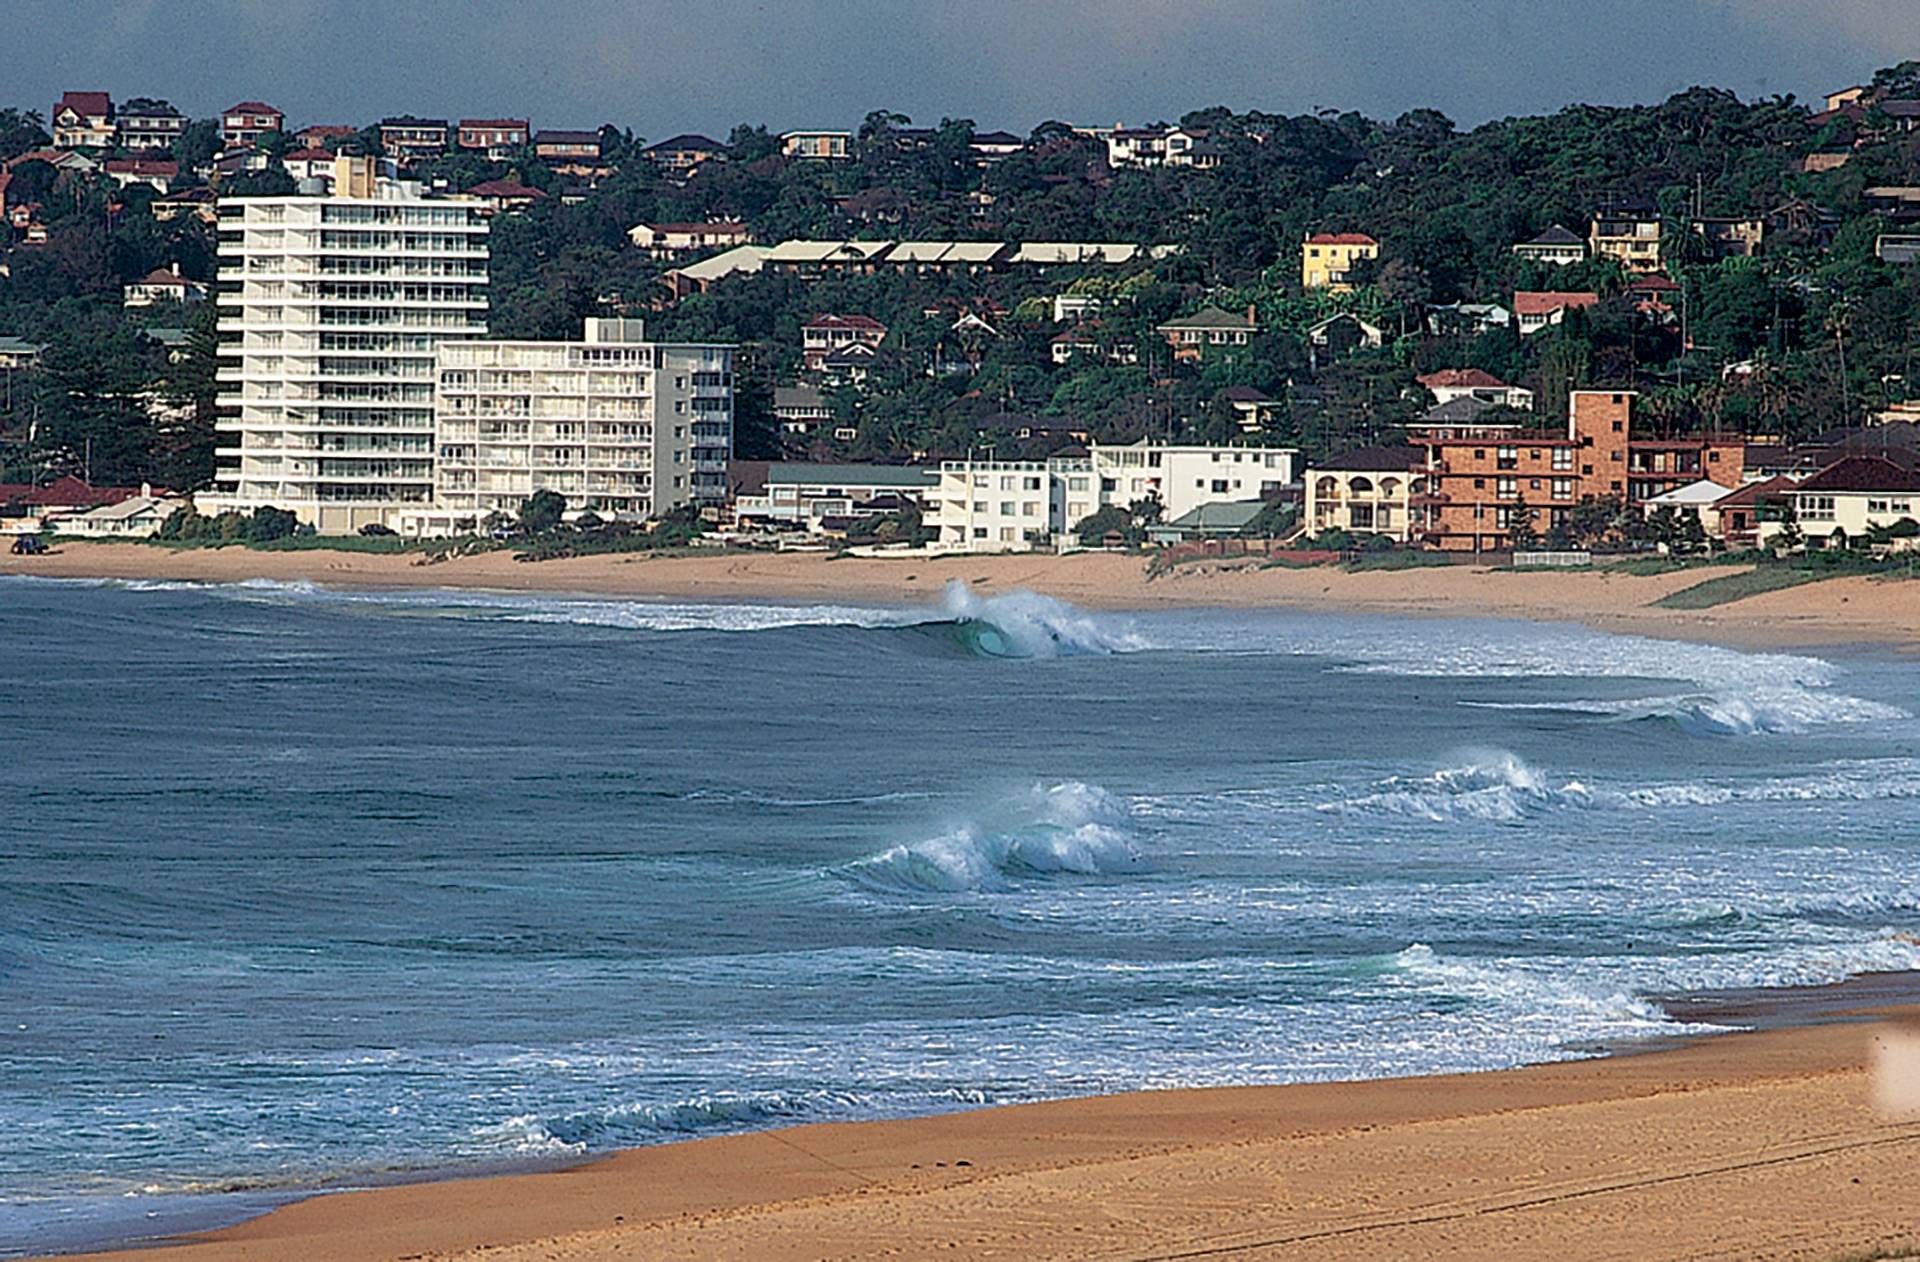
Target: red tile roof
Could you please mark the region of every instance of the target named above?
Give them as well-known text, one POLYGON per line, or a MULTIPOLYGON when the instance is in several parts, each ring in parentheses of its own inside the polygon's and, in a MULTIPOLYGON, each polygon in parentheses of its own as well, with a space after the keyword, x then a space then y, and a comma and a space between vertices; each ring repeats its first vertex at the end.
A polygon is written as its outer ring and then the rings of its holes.
POLYGON ((283 117, 282 112, 268 104, 256 101, 247 101, 235 105, 222 112, 223 116, 235 114, 263 114, 283 117))
POLYGON ((1475 368, 1448 368, 1417 377, 1418 383, 1430 390, 1438 388, 1487 388, 1504 389, 1509 388, 1507 384, 1483 370, 1475 368))
POLYGON ((294 161, 333 161, 336 155, 328 150, 315 147, 306 147, 283 155, 283 162, 294 161))
POLYGON ((457 125, 462 129, 512 129, 527 130, 529 126, 528 120, 522 119, 461 119, 457 125))
POLYGON ((44 487, 32 488, 19 497, 20 502, 33 507, 56 508, 87 507, 118 503, 141 493, 138 487, 92 487, 74 475, 67 475, 44 487))
POLYGON ((89 116, 109 116, 112 111, 110 94, 106 92, 64 92, 55 110, 69 108, 82 115, 89 116))
POLYGON ((155 269, 137 283, 144 285, 161 285, 185 287, 193 283, 171 268, 162 266, 155 269))
POLYGON ((126 159, 111 159, 104 164, 104 169, 110 174, 122 174, 142 176, 163 176, 170 178, 178 175, 178 163, 170 160, 126 159))
POLYGON ((1595 305, 1600 301, 1598 293, 1585 291, 1563 292, 1539 292, 1517 291, 1514 295, 1513 309, 1516 315, 1546 315, 1561 309, 1579 309, 1595 305))
POLYGON ((1328 245, 1376 246, 1378 242, 1370 236, 1362 233, 1319 233, 1310 235, 1307 239, 1307 244, 1328 245))
POLYGON ((358 134, 359 129, 345 125, 310 125, 299 130, 298 135, 304 137, 335 137, 354 136, 358 134))
POLYGON ((1801 482, 1797 489, 1804 492, 1920 492, 1920 470, 1906 468, 1892 460, 1876 456, 1852 456, 1840 460, 1801 482))

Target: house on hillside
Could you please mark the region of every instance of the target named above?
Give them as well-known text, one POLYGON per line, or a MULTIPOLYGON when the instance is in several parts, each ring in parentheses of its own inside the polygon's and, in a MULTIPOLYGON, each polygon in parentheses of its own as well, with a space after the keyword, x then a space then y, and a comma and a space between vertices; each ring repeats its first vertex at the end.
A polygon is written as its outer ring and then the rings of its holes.
POLYGON ((532 138, 536 156, 546 162, 575 160, 598 163, 603 155, 602 143, 599 131, 571 130, 540 130, 532 138))
POLYGON ((1514 244, 1511 251, 1517 257, 1552 266, 1564 266, 1583 262, 1587 256, 1586 241, 1557 222, 1529 241, 1514 244))
POLYGON ((819 388, 808 386, 775 387, 773 395, 773 414, 778 421, 782 433, 805 438, 832 422, 832 410, 819 388))
POLYGON ((1759 253, 1765 233, 1765 218, 1750 216, 1736 217, 1700 217, 1692 222, 1693 231, 1700 236, 1711 258, 1752 257, 1759 253))
POLYGON ((314 124, 301 129, 294 135, 297 146, 310 149, 332 149, 344 141, 357 137, 359 129, 346 125, 314 124))
POLYGON ((785 132, 781 137, 782 154, 786 157, 807 160, 845 160, 851 157, 851 133, 843 131, 814 131, 801 130, 785 132))
POLYGON ((1249 305, 1244 316, 1228 312, 1209 304, 1195 313, 1163 323, 1155 328, 1172 349, 1175 361, 1200 360, 1208 347, 1231 348, 1248 346, 1259 329, 1255 309, 1249 305))
POLYGON ((282 131, 284 127, 284 114, 273 106, 259 101, 247 101, 233 105, 220 114, 221 137, 227 146, 256 145, 264 135, 282 131))
POLYGON ((1221 157, 1219 148, 1205 129, 1174 127, 1116 128, 1105 135, 1108 165, 1113 168, 1149 168, 1161 166, 1212 169, 1219 165, 1221 157))
POLYGON ((528 121, 524 119, 463 119, 458 122, 455 134, 457 148, 466 151, 484 153, 490 161, 506 161, 528 145, 531 133, 528 121))
POLYGON ((1306 237, 1302 247, 1302 289, 1326 289, 1335 293, 1349 293, 1356 287, 1352 275, 1356 264, 1363 260, 1377 259, 1380 246, 1375 239, 1363 233, 1313 233, 1306 237))
POLYGON ((1513 307, 1519 335, 1528 336, 1562 323, 1568 311, 1589 308, 1599 303, 1599 294, 1590 291, 1548 292, 1517 291, 1514 296, 1513 307))
POLYGON ((1244 432, 1255 433, 1278 422, 1285 417, 1286 406, 1284 402, 1273 398, 1255 387, 1244 385, 1233 385, 1222 390, 1219 396, 1233 411, 1240 427, 1244 432))
POLYGON ((380 144, 387 155, 404 164, 415 160, 435 158, 446 153, 449 145, 449 122, 444 119, 425 119, 406 115, 384 118, 378 125, 380 144))
POLYGON ((108 148, 114 144, 116 133, 113 105, 107 92, 65 92, 49 116, 55 149, 108 148))
POLYGON ((336 155, 324 148, 303 147, 284 153, 281 162, 291 178, 297 181, 319 179, 331 184, 335 170, 336 155))
POLYGON ((1630 272, 1656 271, 1662 266, 1662 219, 1653 204, 1640 199, 1625 198, 1616 200, 1594 214, 1590 223, 1588 242, 1592 257, 1612 257, 1630 272))
POLYGON ((1014 134, 1004 131, 975 132, 969 146, 977 161, 983 164, 993 162, 1023 151, 1026 142, 1014 134))
POLYGON ((1103 361, 1114 365, 1132 365, 1138 363, 1138 346, 1130 339, 1110 337, 1100 320, 1081 321, 1070 329, 1054 336, 1049 341, 1050 361, 1060 367, 1079 360, 1103 361))
POLYGON ((168 150, 185 131, 187 119, 167 101, 148 98, 132 98, 120 108, 116 121, 119 141, 124 148, 132 151, 153 150, 168 150))
POLYGON ((209 287, 204 283, 184 278, 177 262, 165 267, 157 268, 138 281, 126 285, 123 290, 123 308, 145 307, 163 303, 189 304, 205 301, 209 287))
POLYGON ((1534 395, 1530 390, 1507 384, 1491 374, 1476 368, 1449 368, 1418 376, 1416 381, 1435 397, 1436 403, 1443 405, 1457 398, 1471 397, 1492 405, 1501 405, 1531 411, 1534 395))
POLYGON ((1903 234, 1881 234, 1876 238, 1875 255, 1882 262, 1898 264, 1911 264, 1920 261, 1920 233, 1903 234))
POLYGON ((628 235, 635 246, 654 258, 677 258, 710 249, 728 249, 753 242, 751 229, 744 223, 731 221, 715 223, 676 223, 640 224, 630 229, 628 235))
POLYGON ((147 158, 129 158, 125 159, 109 159, 103 166, 103 173, 121 190, 136 185, 144 185, 161 194, 168 192, 172 182, 178 176, 179 168, 175 161, 147 158))
POLYGON ((677 135, 642 149, 642 157, 674 174, 689 174, 708 162, 723 159, 727 156, 726 145, 702 135, 688 133, 677 135))
POLYGON ((823 369, 829 356, 846 346, 858 344, 871 349, 879 347, 887 336, 888 326, 866 315, 820 314, 802 326, 803 344, 803 363, 808 371, 818 372, 823 369))
POLYGON ((155 220, 164 223, 186 216, 192 216, 211 226, 217 222, 218 195, 211 187, 200 185, 161 196, 152 203, 151 211, 155 220))
POLYGON ((482 201, 489 207, 489 214, 519 211, 538 202, 546 200, 548 195, 544 192, 509 179, 483 181, 460 194, 463 198, 482 201))
POLYGON ((1361 351, 1379 349, 1384 346, 1384 330, 1351 313, 1339 313, 1316 323, 1306 330, 1305 337, 1309 349, 1310 365, 1314 371, 1337 360, 1361 351))

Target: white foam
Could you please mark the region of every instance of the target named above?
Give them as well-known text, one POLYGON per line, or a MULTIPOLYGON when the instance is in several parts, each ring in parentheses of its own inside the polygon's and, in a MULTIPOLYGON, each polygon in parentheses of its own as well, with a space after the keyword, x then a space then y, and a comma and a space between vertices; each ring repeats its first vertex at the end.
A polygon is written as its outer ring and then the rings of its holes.
POLYGON ((962 582, 954 579, 945 587, 943 609, 951 618, 988 624, 1004 637, 1010 657, 1049 657, 1071 655, 1100 655, 1136 651, 1149 645, 1121 620, 1091 615, 1056 599, 1024 590, 983 598, 962 582))
POLYGON ((863 884, 889 889, 943 893, 998 888, 1020 878, 1063 874, 1094 875, 1123 873, 1139 869, 1142 859, 1131 837, 1126 807, 1103 789, 1077 781, 1034 787, 1014 795, 983 820, 962 822, 931 838, 899 845, 846 866, 845 873, 863 884))

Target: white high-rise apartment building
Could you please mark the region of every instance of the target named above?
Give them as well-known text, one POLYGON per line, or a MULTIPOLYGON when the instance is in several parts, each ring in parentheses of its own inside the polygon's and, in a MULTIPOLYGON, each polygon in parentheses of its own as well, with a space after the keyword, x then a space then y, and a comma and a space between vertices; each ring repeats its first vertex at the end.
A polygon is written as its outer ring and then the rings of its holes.
POLYGON ((291 510, 324 533, 351 533, 370 523, 392 525, 401 513, 426 509, 434 489, 434 349, 442 340, 484 337, 487 332, 487 218, 478 203, 423 197, 418 184, 379 177, 372 159, 338 158, 332 195, 231 198, 219 202, 220 431, 231 439, 217 450, 216 490, 199 498, 205 512, 271 506, 291 510))
POLYGON ((640 320, 589 318, 582 341, 448 341, 437 347, 435 494, 431 515, 407 515, 409 528, 428 533, 471 530, 493 512, 515 517, 532 494, 547 489, 565 497, 569 514, 591 511, 602 519, 640 521, 692 504, 717 504, 725 499, 727 462, 732 450, 733 369, 730 345, 648 343, 640 320))

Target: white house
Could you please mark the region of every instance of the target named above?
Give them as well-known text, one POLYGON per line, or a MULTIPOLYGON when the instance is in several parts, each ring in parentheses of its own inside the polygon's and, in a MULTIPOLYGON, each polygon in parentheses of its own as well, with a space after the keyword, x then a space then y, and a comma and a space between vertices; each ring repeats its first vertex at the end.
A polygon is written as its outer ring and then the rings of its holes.
POLYGON ((53 523, 61 534, 95 538, 151 538, 175 510, 191 504, 190 497, 154 495, 150 487, 142 486, 142 494, 114 503, 101 505, 73 515, 60 517, 53 523))
POLYGON ((764 490, 758 494, 739 494, 734 502, 735 518, 743 524, 753 522, 803 528, 816 534, 829 519, 853 517, 858 505, 887 498, 910 500, 924 505, 932 499, 941 474, 930 466, 906 466, 776 462, 768 465, 764 490))
MULTIPOLYGON (((1801 532, 1809 545, 1841 545, 1863 538, 1872 530, 1892 528, 1903 521, 1920 522, 1920 467, 1884 456, 1847 456, 1800 482, 1787 496, 1793 504, 1801 532)), ((1783 524, 1774 520, 1761 522, 1761 543, 1774 541, 1783 524)))
POLYGON ((129 308, 149 306, 161 303, 197 303, 205 300, 208 294, 208 285, 186 278, 180 272, 179 264, 175 262, 166 267, 156 269, 140 280, 126 285, 123 290, 123 307, 129 308))

